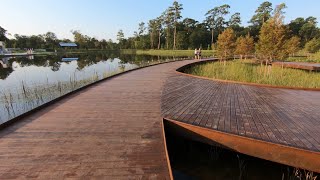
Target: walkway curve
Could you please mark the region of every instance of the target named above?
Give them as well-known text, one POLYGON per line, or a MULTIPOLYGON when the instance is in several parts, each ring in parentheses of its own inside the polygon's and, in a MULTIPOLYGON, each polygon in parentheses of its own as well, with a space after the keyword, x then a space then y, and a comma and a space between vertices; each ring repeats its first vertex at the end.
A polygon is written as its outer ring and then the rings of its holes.
POLYGON ((162 128, 162 120, 160 108, 161 94, 164 83, 169 76, 175 69, 193 61, 178 61, 144 68, 132 71, 93 85, 54 103, 0 130, 0 179, 23 179, 27 178, 34 179, 92 178, 117 179, 170 179, 170 171, 167 160, 162 128))
POLYGON ((0 130, 0 179, 47 179, 80 178, 87 179, 91 178, 106 179, 170 179, 170 171, 163 139, 162 120, 162 114, 177 123, 183 122, 194 127, 203 127, 199 134, 208 130, 257 139, 263 142, 272 142, 286 145, 319 153, 319 138, 320 96, 318 92, 311 92, 295 90, 279 90, 198 79, 177 74, 175 70, 180 67, 196 61, 190 60, 162 64, 129 72, 99 83, 80 91, 54 103, 0 130))
POLYGON ((211 80, 206 78, 200 78, 181 73, 175 73, 170 76, 166 83, 162 98, 162 113, 164 118, 176 124, 196 133, 205 136, 218 143, 240 152, 265 159, 302 168, 320 172, 320 91, 314 91, 274 88, 236 83, 211 80), (268 145, 263 151, 257 151, 263 146, 257 145, 262 142, 268 145), (245 144, 238 144, 245 139, 251 146, 242 146, 245 144), (282 154, 278 151, 279 147, 284 150, 282 154), (225 144, 230 140, 231 144, 225 144))

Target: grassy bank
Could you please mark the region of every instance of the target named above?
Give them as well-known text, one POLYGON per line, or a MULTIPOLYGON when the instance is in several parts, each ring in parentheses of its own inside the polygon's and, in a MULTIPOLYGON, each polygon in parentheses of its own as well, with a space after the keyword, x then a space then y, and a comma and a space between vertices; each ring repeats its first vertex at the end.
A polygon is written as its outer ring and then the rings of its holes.
POLYGON ((274 85, 277 86, 302 87, 303 88, 320 88, 320 73, 312 72, 305 71, 301 70, 277 67, 267 67, 256 64, 249 63, 245 63, 238 61, 228 61, 225 66, 224 63, 214 62, 204 64, 200 65, 196 65, 185 70, 185 72, 190 74, 212 78, 217 79, 228 80, 253 83, 274 85))
MULTIPOLYGON (((125 49, 121 50, 121 53, 126 54, 132 54, 143 55, 160 56, 181 56, 179 57, 184 56, 193 57, 194 55, 194 50, 138 50, 125 49)), ((211 50, 202 50, 202 56, 205 57, 209 57, 213 56, 213 51, 211 50)))

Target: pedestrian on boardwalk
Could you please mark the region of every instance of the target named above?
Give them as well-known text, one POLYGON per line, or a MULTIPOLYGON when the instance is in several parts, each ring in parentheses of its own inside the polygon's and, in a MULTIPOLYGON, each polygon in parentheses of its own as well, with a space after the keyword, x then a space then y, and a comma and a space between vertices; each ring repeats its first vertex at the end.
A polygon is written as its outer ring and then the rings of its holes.
POLYGON ((198 53, 198 58, 200 61, 201 57, 201 48, 199 48, 197 55, 198 53))
POLYGON ((198 50, 196 48, 194 52, 195 59, 198 59, 198 50))

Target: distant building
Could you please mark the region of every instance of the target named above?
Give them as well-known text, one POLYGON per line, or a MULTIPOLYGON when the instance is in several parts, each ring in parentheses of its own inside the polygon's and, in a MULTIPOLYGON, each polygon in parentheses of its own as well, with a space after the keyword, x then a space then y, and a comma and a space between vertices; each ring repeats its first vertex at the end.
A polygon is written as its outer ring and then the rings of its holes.
POLYGON ((70 42, 72 43, 66 42, 61 42, 59 43, 60 47, 64 48, 68 48, 77 47, 79 46, 75 43, 74 43, 70 42))

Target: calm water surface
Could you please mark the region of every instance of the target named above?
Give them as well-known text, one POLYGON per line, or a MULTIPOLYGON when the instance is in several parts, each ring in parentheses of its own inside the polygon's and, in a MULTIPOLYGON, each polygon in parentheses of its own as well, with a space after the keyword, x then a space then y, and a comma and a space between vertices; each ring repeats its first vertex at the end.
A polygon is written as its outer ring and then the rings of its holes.
POLYGON ((171 60, 176 57, 165 57, 138 55, 124 55, 112 52, 107 53, 102 53, 81 54, 69 55, 41 56, 15 57, 5 57, 0 60, 0 124, 28 111, 42 104, 52 100, 60 96, 83 86, 117 73, 144 66, 171 60))

